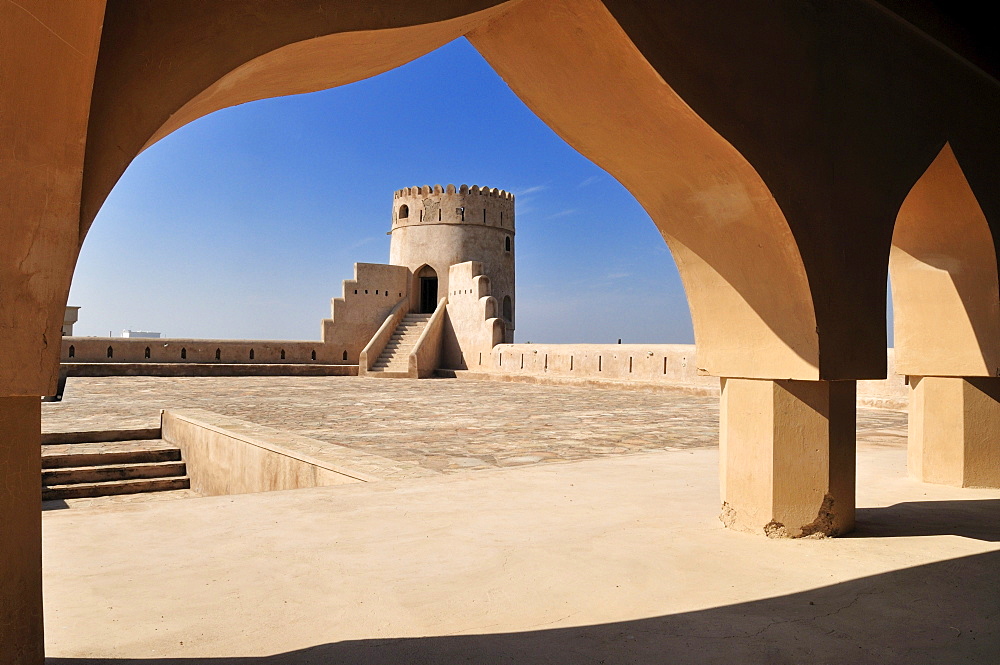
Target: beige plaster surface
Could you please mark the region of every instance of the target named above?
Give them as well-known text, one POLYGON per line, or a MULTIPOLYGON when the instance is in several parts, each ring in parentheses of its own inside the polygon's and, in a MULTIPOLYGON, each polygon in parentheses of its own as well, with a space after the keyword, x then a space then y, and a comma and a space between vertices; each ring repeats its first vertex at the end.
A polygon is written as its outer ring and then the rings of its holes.
POLYGON ((720 415, 720 482, 724 504, 723 519, 732 528, 773 537, 797 537, 817 535, 837 535, 849 532, 854 527, 856 434, 854 423, 855 407, 854 382, 768 381, 726 378, 723 382, 720 415))
POLYGON ((38 439, 39 399, 31 397, 0 397, 0 536, 0 663, 18 662, 29 663, 42 660, 43 650, 41 569, 42 555, 40 544, 41 528, 38 510, 40 500, 39 487, 41 468, 38 439))
POLYGON ((898 372, 921 376, 1000 376, 1000 286, 994 242, 988 221, 950 145, 945 146, 911 190, 900 209, 895 226, 889 264, 893 297, 895 346, 898 350, 898 372))
POLYGON ((440 366, 442 339, 447 311, 448 297, 441 297, 434 311, 420 332, 408 357, 408 378, 429 378, 434 375, 434 371, 440 366))
POLYGON ((376 362, 399 325, 409 312, 409 297, 404 297, 389 312, 380 326, 359 354, 358 363, 358 376, 364 376, 376 362))
POLYGON ((605 5, 595 0, 552 0, 519 3, 501 20, 487 22, 467 34, 471 42, 525 104, 568 143, 610 173, 634 195, 656 224, 675 259, 690 306, 695 337, 701 350, 701 366, 714 376, 814 379, 829 378, 820 366, 820 345, 815 307, 803 261, 785 215, 765 182, 747 159, 692 109, 644 57, 605 5), (648 151, 653 144, 665 149, 648 151))
POLYGON ((717 518, 717 450, 670 451, 424 479, 50 512, 44 515, 47 655, 58 665, 232 663, 283 665, 294 663, 514 662, 521 663, 987 663, 996 655, 1000 640, 997 627, 1000 535, 994 518, 1000 492, 925 485, 906 479, 903 450, 867 448, 860 453, 858 530, 855 537, 827 540, 774 541, 725 530, 717 518))
MULTIPOLYGON (((490 378, 505 380, 518 377, 605 382, 615 385, 625 382, 674 386, 715 395, 719 394, 719 378, 704 374, 695 345, 671 344, 498 344, 481 355, 466 357, 470 373, 483 373, 490 378)), ((857 381, 857 399, 859 406, 898 409, 907 409, 909 392, 903 376, 896 374, 894 348, 886 351, 888 370, 887 379, 857 381)))
POLYGON ((911 377, 912 400, 908 419, 909 423, 908 467, 911 476, 918 480, 964 487, 1000 487, 1000 378, 986 377, 911 377))
POLYGON ((178 446, 182 451, 193 490, 204 496, 282 490, 360 482, 370 482, 385 478, 425 477, 434 473, 413 464, 398 462, 359 451, 199 409, 164 411, 161 418, 163 439, 178 446))
POLYGON ((470 261, 452 265, 449 269, 448 312, 442 342, 440 367, 458 369, 477 368, 484 358, 489 365, 493 349, 504 342, 509 334, 512 340, 513 331, 502 318, 502 292, 494 292, 494 277, 488 273, 480 262, 470 261))
MULTIPOLYGON (((447 473, 663 450, 717 446, 719 397, 647 390, 538 385, 447 380, 376 380, 351 377, 69 377, 64 402, 42 404, 44 432, 158 427, 160 409, 199 408, 269 427, 447 473)), ((897 447, 906 446, 906 413, 886 410, 858 409, 858 438, 866 444, 897 447)))
POLYGON ((133 363, 149 364, 172 363, 250 364, 311 364, 315 363, 346 364, 341 355, 347 347, 317 340, 244 340, 179 338, 63 337, 61 341, 61 362, 66 363, 133 363))
POLYGON ((343 281, 343 296, 331 300, 331 318, 322 322, 322 339, 342 361, 357 364, 361 353, 394 308, 407 298, 411 272, 404 267, 382 264, 354 263, 354 279, 343 281), (342 353, 347 353, 344 361, 342 353))
MULTIPOLYGON (((467 289, 468 285, 451 285, 451 266, 471 261, 481 264, 479 273, 490 278, 493 296, 501 303, 506 295, 512 299, 512 306, 516 312, 515 277, 515 202, 512 194, 495 188, 461 185, 457 188, 450 184, 443 188, 439 185, 407 188, 396 192, 394 198, 389 263, 406 267, 415 275, 426 265, 435 271, 438 281, 438 299, 458 295, 456 289, 467 289), (402 205, 407 205, 408 216, 400 220, 399 212, 402 205), (505 250, 507 238, 511 242, 510 251, 505 250)), ((419 279, 413 278, 414 310, 419 306, 419 279)), ((509 327, 512 332, 514 325, 514 314, 509 327)))

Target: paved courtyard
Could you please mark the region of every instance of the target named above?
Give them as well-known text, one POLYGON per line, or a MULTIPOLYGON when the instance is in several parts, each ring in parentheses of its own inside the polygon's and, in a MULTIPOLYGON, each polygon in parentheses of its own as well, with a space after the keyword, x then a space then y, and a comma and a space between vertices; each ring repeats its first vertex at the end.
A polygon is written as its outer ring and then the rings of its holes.
MULTIPOLYGON (((449 380, 381 380, 350 377, 115 377, 107 378, 69 378, 64 402, 43 404, 43 428, 45 432, 157 427, 160 409, 200 408, 400 461, 413 462, 433 471, 450 472, 588 459, 604 456, 713 447, 718 445, 718 398, 660 391, 449 380)), ((858 409, 859 446, 906 446, 906 413, 874 409, 858 409)))
POLYGON ((201 408, 434 469, 423 477, 285 491, 102 505, 83 510, 54 510, 43 513, 47 651, 58 665, 235 664, 525 662, 641 665, 669 658, 684 663, 859 663, 885 665, 996 662, 1000 535, 995 518, 1000 492, 920 484, 906 477, 905 413, 858 409, 858 528, 849 538, 778 541, 726 530, 718 519, 717 398, 676 393, 451 380, 421 381, 284 377, 280 378, 131 378, 71 379, 64 403, 43 405, 45 431, 156 426, 159 408, 201 408))

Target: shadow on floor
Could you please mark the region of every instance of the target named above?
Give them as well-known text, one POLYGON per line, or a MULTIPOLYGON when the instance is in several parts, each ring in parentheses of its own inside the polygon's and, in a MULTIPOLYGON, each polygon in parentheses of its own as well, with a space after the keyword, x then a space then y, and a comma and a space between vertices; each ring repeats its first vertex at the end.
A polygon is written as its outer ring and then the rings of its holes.
POLYGON ((889 537, 955 535, 988 542, 1000 542, 1000 498, 979 500, 931 501, 905 502, 886 507, 870 508, 858 508, 856 516, 857 528, 849 537, 889 537))
MULTIPOLYGON (((85 658, 50 658, 49 665, 238 665, 374 664, 541 663, 556 665, 673 663, 710 664, 787 663, 901 665, 995 663, 1000 656, 1000 592, 1000 552, 990 552, 890 572, 792 594, 704 610, 622 622, 513 633, 344 641, 263 657, 117 659, 85 658)), ((817 570, 818 581, 825 572, 817 570)))

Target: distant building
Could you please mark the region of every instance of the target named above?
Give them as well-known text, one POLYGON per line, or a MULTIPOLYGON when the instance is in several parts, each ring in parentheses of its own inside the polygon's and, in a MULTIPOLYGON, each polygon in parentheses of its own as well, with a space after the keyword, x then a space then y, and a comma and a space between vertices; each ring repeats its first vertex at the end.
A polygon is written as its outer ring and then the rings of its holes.
POLYGON ((65 309, 63 325, 62 326, 62 336, 73 336, 73 326, 78 320, 80 306, 67 306, 65 309))
POLYGON ((142 331, 126 329, 122 331, 121 337, 126 338, 153 338, 157 339, 162 337, 160 332, 142 331))

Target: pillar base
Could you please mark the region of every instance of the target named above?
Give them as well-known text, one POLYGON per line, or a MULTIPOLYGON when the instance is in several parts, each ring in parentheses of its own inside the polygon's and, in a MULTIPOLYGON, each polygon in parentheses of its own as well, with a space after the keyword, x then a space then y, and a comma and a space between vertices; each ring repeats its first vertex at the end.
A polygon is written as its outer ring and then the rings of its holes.
POLYGON ((720 518, 728 528, 777 538, 822 537, 844 534, 854 529, 855 507, 855 417, 856 383, 852 381, 778 381, 723 378, 720 416, 720 474, 723 506, 720 518))
POLYGON ((42 665, 44 658, 42 602, 41 501, 40 397, 0 397, 0 663, 15 663, 29 665, 42 665))
POLYGON ((908 442, 908 471, 910 476, 918 481, 964 487, 979 487, 1000 488, 1000 378, 986 377, 911 377, 908 442))

